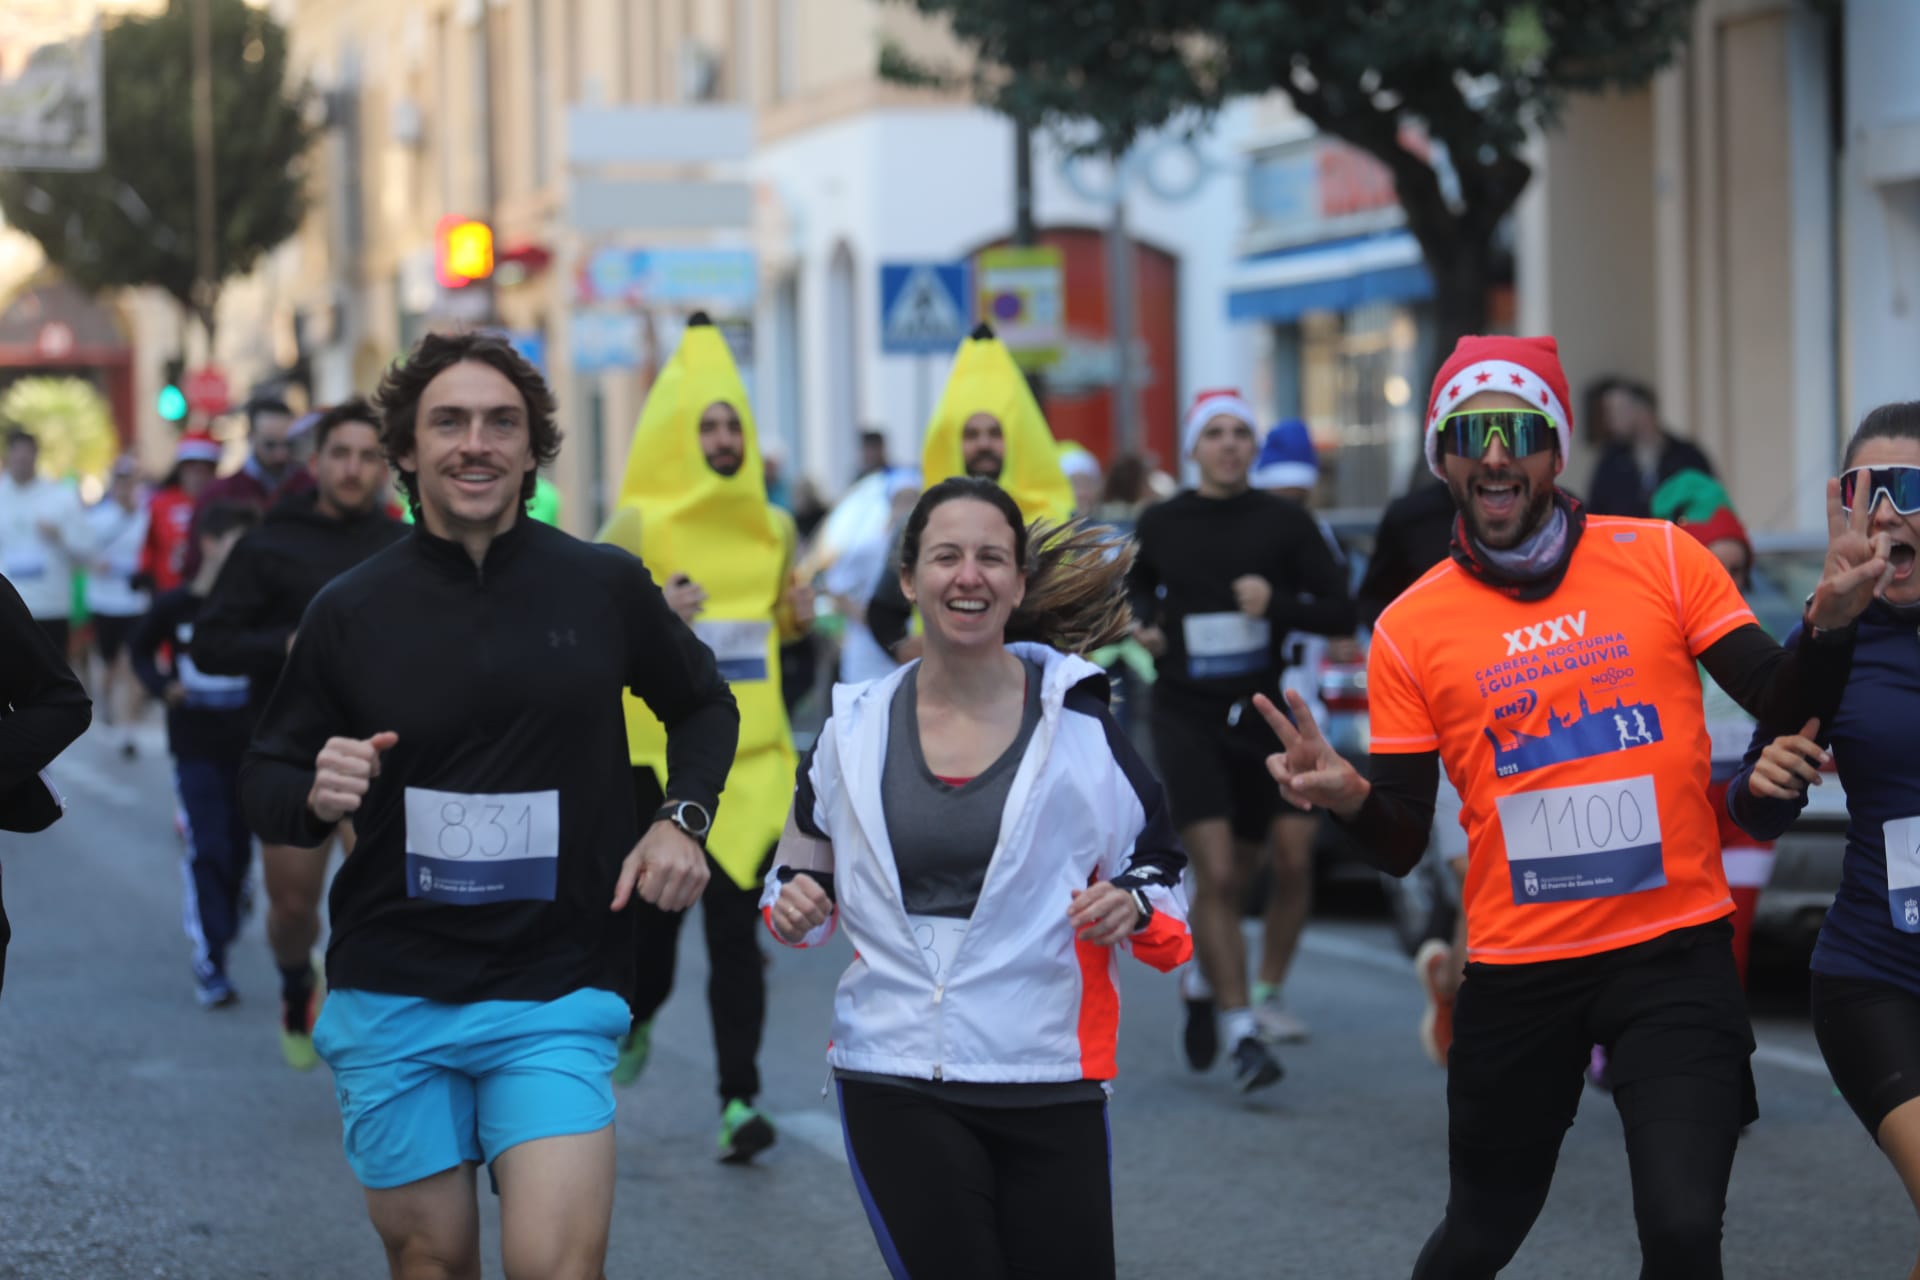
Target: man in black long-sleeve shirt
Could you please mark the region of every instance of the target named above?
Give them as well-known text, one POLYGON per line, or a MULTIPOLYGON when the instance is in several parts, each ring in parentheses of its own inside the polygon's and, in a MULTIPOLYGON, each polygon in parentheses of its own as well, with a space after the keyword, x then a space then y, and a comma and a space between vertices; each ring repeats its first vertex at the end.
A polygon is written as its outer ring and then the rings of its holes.
MULTIPOLYGON (((1187 1008, 1186 1053, 1195 1071, 1212 1065, 1223 1031, 1241 1089, 1270 1086, 1282 1070, 1261 1035, 1250 1001, 1241 907, 1252 872, 1279 842, 1280 807, 1265 774, 1264 758, 1271 747, 1246 701, 1256 692, 1278 693, 1290 632, 1349 635, 1355 623, 1344 574, 1312 516, 1299 505, 1249 486, 1258 446, 1251 408, 1234 393, 1201 396, 1187 416, 1184 441, 1200 472, 1200 486, 1143 511, 1137 529, 1137 552, 1129 583, 1138 640, 1157 660, 1151 720, 1156 761, 1192 869, 1194 893, 1190 918, 1200 973, 1182 975, 1187 1008)), ((1310 853, 1280 868, 1276 892, 1305 894, 1310 886, 1310 853)))
POLYGON ((1750 713, 1798 724, 1832 704, 1847 675, 1852 622, 1871 599, 1887 560, 1838 514, 1837 481, 1830 489, 1832 536, 1826 572, 1808 605, 1808 640, 1785 652, 1760 629, 1718 559, 1664 522, 1593 517, 1556 488, 1573 439, 1564 374, 1552 339, 1465 338, 1441 370, 1428 407, 1427 459, 1461 507, 1449 561, 1426 574, 1380 615, 1368 666, 1373 739, 1368 780, 1330 748, 1306 718, 1297 730, 1266 700, 1258 707, 1287 749, 1268 763, 1287 801, 1326 807, 1391 874, 1410 872, 1426 843, 1440 764, 1459 787, 1469 844, 1467 974, 1455 1006, 1448 1084, 1451 1183, 1445 1217, 1415 1264, 1417 1279, 1498 1273, 1512 1258, 1544 1203, 1563 1134, 1573 1118, 1591 1045, 1605 1047, 1627 1144, 1646 1277, 1718 1277, 1725 1196, 1739 1130, 1753 1118, 1752 1038, 1726 920, 1732 909, 1705 786, 1711 768, 1697 662, 1750 713))
MULTIPOLYGON (((406 536, 406 527, 379 507, 386 469, 373 406, 355 397, 325 412, 314 425, 313 488, 285 496, 266 513, 264 523, 234 547, 194 625, 190 657, 205 675, 248 678, 254 708, 263 706, 278 680, 294 636, 311 601, 331 580, 406 536)), ((314 848, 283 845, 262 834, 262 873, 268 901, 266 932, 281 978, 281 1048, 288 1065, 304 1071, 319 1065, 311 1041, 316 985, 312 951, 320 931, 319 902, 324 886, 332 841, 314 848)), ((351 829, 342 829, 342 848, 351 848, 351 829)))
POLYGON ((420 521, 414 534, 328 585, 309 608, 243 769, 243 802, 262 838, 312 846, 351 814, 359 836, 332 889, 327 997, 314 1042, 332 1070, 343 1113, 346 1149, 396 1277, 430 1257, 455 1274, 478 1274, 475 1165, 488 1161, 499 1187, 506 1268, 516 1274, 600 1274, 614 1186, 611 1072, 633 976, 632 896, 678 911, 698 900, 708 875, 701 845, 733 755, 739 715, 710 653, 672 612, 641 563, 625 551, 584 543, 523 516, 539 467, 558 454, 553 398, 535 370, 500 340, 482 335, 428 336, 386 376, 379 393, 383 442, 420 521), (668 729, 670 799, 641 836, 633 809, 621 689, 641 696, 668 729))
MULTIPOLYGON (((59 798, 40 777, 39 772, 85 731, 91 720, 91 701, 44 629, 37 623, 9 580, 0 576, 0 830, 28 833, 43 830, 62 814, 59 798)), ((0 986, 4 983, 6 950, 12 933, 0 901, 0 986)))

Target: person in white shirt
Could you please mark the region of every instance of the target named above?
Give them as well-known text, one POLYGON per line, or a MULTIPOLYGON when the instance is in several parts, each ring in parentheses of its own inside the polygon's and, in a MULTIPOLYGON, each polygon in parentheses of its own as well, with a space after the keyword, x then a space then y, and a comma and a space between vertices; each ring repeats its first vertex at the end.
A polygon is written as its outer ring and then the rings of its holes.
POLYGON ((149 510, 143 499, 137 461, 125 454, 114 462, 108 495, 87 511, 90 551, 85 560, 87 604, 93 638, 102 673, 98 691, 106 726, 120 741, 121 754, 131 760, 137 753, 130 729, 137 714, 138 685, 133 678, 126 650, 128 637, 149 606, 148 594, 134 586, 149 528, 149 510))
POLYGON ((5 449, 5 474, 0 477, 0 572, 9 580, 64 659, 68 652, 75 559, 87 554, 90 532, 79 496, 71 485, 38 477, 38 441, 30 432, 16 426, 7 431, 5 449))

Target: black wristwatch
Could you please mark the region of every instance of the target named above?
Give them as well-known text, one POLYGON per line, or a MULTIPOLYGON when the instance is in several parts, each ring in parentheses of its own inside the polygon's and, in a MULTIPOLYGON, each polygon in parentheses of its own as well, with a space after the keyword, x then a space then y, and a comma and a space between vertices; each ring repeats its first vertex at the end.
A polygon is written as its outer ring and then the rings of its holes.
POLYGON ((1139 919, 1134 928, 1133 932, 1138 932, 1146 928, 1154 916, 1154 909, 1144 889, 1136 888, 1128 892, 1138 910, 1139 919))
POLYGON ((693 801, 669 801, 655 812, 653 822, 669 821, 690 838, 703 845, 712 825, 712 816, 705 807, 693 801))

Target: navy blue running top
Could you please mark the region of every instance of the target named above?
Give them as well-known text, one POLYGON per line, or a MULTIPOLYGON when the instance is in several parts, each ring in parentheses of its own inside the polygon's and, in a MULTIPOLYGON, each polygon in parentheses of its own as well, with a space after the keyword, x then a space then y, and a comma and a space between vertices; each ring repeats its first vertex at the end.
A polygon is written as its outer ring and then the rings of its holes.
MULTIPOLYGON (((1898 829, 1910 852, 1920 845, 1920 627, 1912 617, 1903 620, 1886 602, 1875 601, 1859 620, 1850 676, 1831 726, 1823 724, 1819 742, 1832 751, 1835 767, 1846 794, 1849 817, 1842 882, 1818 938, 1811 962, 1815 972, 1836 977, 1886 981, 1920 996, 1920 877, 1897 874, 1890 886, 1886 840, 1887 823, 1916 819, 1898 829)), ((1799 732, 1800 726, 1759 725, 1727 794, 1730 814, 1743 829, 1759 839, 1773 840, 1792 824, 1806 802, 1763 799, 1749 791, 1749 778, 1763 748, 1777 736, 1799 732)))

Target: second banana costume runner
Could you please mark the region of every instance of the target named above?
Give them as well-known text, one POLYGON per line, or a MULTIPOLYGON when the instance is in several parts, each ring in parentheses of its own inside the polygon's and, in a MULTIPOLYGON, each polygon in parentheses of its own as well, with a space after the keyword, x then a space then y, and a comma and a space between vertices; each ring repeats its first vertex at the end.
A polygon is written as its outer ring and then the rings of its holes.
MULTIPOLYGON (((719 1073, 722 1159, 743 1163, 775 1141, 772 1125, 751 1105, 759 1090, 757 1060, 764 1020, 765 978, 756 934, 760 877, 784 823, 797 762, 781 691, 779 649, 805 627, 789 587, 795 539, 791 518, 767 502, 760 449, 744 386, 722 335, 698 313, 648 396, 632 442, 618 507, 599 538, 640 556, 665 589, 669 602, 713 652, 741 710, 741 741, 726 786, 727 802, 705 843, 713 872, 701 904, 710 968, 708 994, 719 1073)), ((671 992, 681 916, 640 905, 632 1029, 622 1041, 615 1083, 632 1084, 647 1064, 652 1020, 671 992)), ((665 730, 643 703, 627 698, 627 727, 637 806, 644 822, 661 806, 666 778, 665 730)))

